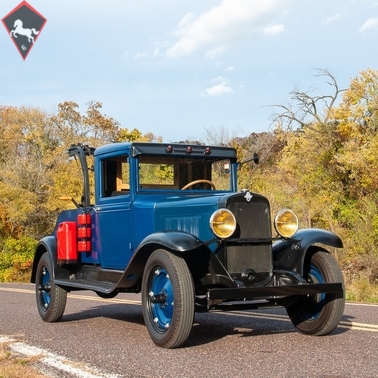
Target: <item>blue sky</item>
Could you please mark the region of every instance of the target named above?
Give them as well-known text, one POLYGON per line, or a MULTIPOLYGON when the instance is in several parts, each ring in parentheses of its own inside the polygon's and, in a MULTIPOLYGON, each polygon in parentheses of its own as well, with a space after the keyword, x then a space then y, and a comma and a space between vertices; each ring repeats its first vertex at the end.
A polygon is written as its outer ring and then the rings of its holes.
MULTIPOLYGON (((312 88, 318 93, 329 93, 329 87, 323 79, 315 77, 316 69, 328 69, 336 78, 341 89, 348 87, 351 78, 358 76, 360 71, 370 68, 378 70, 378 0, 120 0, 31 0, 27 2, 46 18, 47 22, 25 62, 21 57, 4 26, 0 24, 0 105, 37 107, 49 113, 56 112, 58 103, 65 101, 76 101, 83 113, 90 100, 103 102, 103 113, 114 118, 124 127, 130 129, 137 128, 143 133, 151 132, 169 142, 189 139, 205 140, 207 130, 225 129, 234 135, 245 136, 253 132, 272 131, 271 116, 274 110, 270 105, 287 103, 290 91, 296 88, 306 91, 312 88)), ((22 1, 0 0, 0 19, 4 17, 22 1)))

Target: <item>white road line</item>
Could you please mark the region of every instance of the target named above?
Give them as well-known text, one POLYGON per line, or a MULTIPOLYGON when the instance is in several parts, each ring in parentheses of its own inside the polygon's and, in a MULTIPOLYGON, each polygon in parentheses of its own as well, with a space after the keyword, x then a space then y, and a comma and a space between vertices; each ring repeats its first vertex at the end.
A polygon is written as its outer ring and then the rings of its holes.
POLYGON ((70 374, 75 377, 82 378, 117 378, 121 376, 115 374, 108 374, 101 372, 95 368, 87 365, 81 364, 81 368, 77 367, 75 363, 62 356, 50 352, 44 349, 21 342, 17 342, 13 339, 9 337, 0 335, 0 343, 8 343, 8 347, 14 352, 21 354, 28 357, 34 357, 39 358, 39 362, 43 364, 63 372, 70 374))
POLYGON ((15 340, 6 336, 1 336, 0 334, 0 344, 2 343, 15 342, 15 340))

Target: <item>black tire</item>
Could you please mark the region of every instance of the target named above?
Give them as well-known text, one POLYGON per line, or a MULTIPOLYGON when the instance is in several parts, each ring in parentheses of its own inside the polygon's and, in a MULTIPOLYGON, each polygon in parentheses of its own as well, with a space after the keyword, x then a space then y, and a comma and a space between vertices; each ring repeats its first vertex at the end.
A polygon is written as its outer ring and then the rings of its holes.
POLYGON ((176 348, 182 346, 187 340, 189 336, 193 325, 195 306, 195 297, 193 280, 188 267, 184 259, 162 249, 158 249, 152 253, 147 262, 145 268, 142 281, 142 303, 143 315, 145 323, 151 338, 156 345, 165 348, 176 348))
POLYGON ((46 251, 41 257, 36 270, 36 298, 38 311, 42 319, 46 322, 57 322, 61 320, 66 306, 67 296, 67 291, 53 283, 53 272, 51 259, 48 253, 46 251))
POLYGON ((343 286, 343 291, 338 293, 325 293, 303 297, 286 309, 289 316, 295 327, 301 332, 305 334, 321 336, 326 335, 333 331, 337 326, 341 319, 344 311, 345 303, 344 293, 345 289, 344 279, 340 268, 333 256, 324 249, 316 247, 310 250, 310 257, 305 264, 305 275, 310 283, 324 283, 341 282, 343 286))

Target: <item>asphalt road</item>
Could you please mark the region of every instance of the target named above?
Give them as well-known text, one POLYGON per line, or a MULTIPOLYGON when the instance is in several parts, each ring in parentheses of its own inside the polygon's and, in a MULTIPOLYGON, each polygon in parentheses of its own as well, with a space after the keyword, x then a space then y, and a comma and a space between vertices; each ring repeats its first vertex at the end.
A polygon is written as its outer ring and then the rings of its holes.
POLYGON ((302 335, 294 328, 283 309, 197 314, 191 335, 186 346, 180 349, 168 350, 156 347, 150 339, 143 321, 139 294, 123 294, 109 300, 102 299, 90 292, 83 291, 69 294, 65 314, 61 322, 51 324, 42 322, 38 314, 35 301, 34 284, 0 284, 0 342, 6 342, 17 350, 33 350, 42 364, 50 359, 69 366, 58 373, 52 371, 49 375, 59 377, 219 377, 333 377, 378 377, 378 306, 347 304, 342 321, 337 329, 329 336, 319 337, 302 335))

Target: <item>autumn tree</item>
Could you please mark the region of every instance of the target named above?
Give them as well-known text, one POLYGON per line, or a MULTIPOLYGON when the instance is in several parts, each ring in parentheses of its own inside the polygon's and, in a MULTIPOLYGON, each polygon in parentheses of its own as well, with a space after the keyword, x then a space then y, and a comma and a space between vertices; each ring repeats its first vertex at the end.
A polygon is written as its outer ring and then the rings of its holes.
POLYGON ((0 228, 4 237, 8 235, 16 237, 27 230, 33 234, 34 224, 38 223, 40 212, 37 205, 46 200, 46 193, 49 183, 49 179, 46 173, 50 161, 52 144, 50 139, 51 129, 46 114, 38 110, 23 107, 19 109, 13 108, 3 108, 0 113, 0 126, 2 134, 1 143, 0 183, 1 219, 0 228))
POLYGON ((337 126, 335 131, 339 142, 338 148, 334 156, 334 163, 335 174, 339 179, 343 186, 344 197, 340 204, 339 212, 337 216, 340 222, 348 231, 347 247, 349 248, 349 268, 355 273, 361 270, 367 271, 370 280, 378 279, 378 170, 377 166, 378 152, 378 72, 370 69, 360 73, 358 77, 352 79, 350 86, 344 94, 342 103, 336 108, 332 114, 334 122, 337 126))
POLYGON ((161 136, 157 136, 152 133, 142 134, 142 132, 135 128, 131 130, 127 128, 123 128, 118 130, 118 132, 115 138, 116 141, 119 142, 159 142, 163 141, 161 136))
POLYGON ((276 125, 276 131, 283 139, 285 145, 278 165, 280 182, 279 186, 285 194, 283 198, 291 199, 289 205, 295 208, 300 215, 305 226, 311 227, 315 226, 335 230, 335 224, 333 213, 338 202, 340 193, 339 182, 334 180, 333 171, 333 158, 339 142, 335 136, 335 124, 332 118, 332 112, 343 90, 339 89, 336 79, 328 70, 319 70, 317 76, 326 80, 331 89, 330 94, 322 95, 315 94, 314 90, 302 91, 297 88, 290 93, 290 101, 288 105, 277 105, 273 119, 276 125))
POLYGON ((378 278, 378 257, 377 250, 378 234, 377 170, 376 163, 377 159, 378 73, 368 69, 351 81, 350 87, 346 90, 339 90, 335 77, 327 71, 321 71, 321 76, 326 78, 332 90, 330 95, 314 95, 296 90, 291 93, 292 104, 283 106, 279 104, 275 118, 278 128, 285 130, 285 148, 278 164, 279 170, 278 174, 279 186, 289 200, 290 204, 301 216, 302 221, 309 226, 330 229, 343 237, 345 247, 339 258, 344 267, 351 267, 354 271, 358 268, 368 273, 369 281, 378 278))
POLYGON ((7 107, 0 107, 0 130, 2 134, 0 141, 0 235, 4 238, 9 236, 16 237, 26 234, 37 239, 41 236, 51 231, 58 212, 71 204, 63 203, 59 198, 63 195, 80 196, 81 174, 77 163, 73 161, 67 162, 67 150, 71 144, 81 143, 97 146, 118 138, 120 127, 117 121, 101 113, 102 104, 98 102, 89 102, 85 113, 81 115, 78 104, 68 101, 58 105, 58 110, 56 114, 50 115, 38 109, 23 107, 19 108, 7 107))

